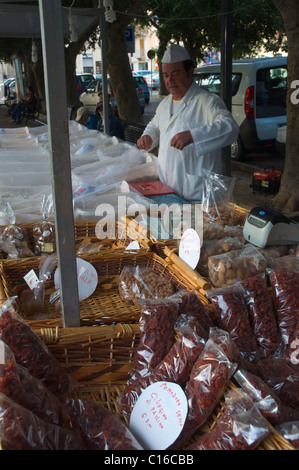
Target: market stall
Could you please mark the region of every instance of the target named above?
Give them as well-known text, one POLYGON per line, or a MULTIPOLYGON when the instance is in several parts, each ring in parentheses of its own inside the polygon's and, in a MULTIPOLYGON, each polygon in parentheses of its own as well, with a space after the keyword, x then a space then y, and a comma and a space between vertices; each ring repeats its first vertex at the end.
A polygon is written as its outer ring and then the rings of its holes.
MULTIPOLYGON (((158 181, 155 156, 137 149, 134 145, 91 131, 66 118, 64 91, 50 104, 54 78, 49 69, 48 78, 49 124, 40 128, 1 129, 0 136, 1 196, 0 273, 1 287, 0 330, 0 444, 2 449, 80 450, 162 450, 191 452, 201 450, 292 450, 298 447, 298 366, 296 353, 298 333, 298 248, 297 239, 261 248, 243 236, 248 211, 235 205, 232 197, 233 179, 207 173, 205 190, 200 204, 191 204, 178 198, 158 181)), ((58 2, 44 2, 40 0, 45 38, 58 2)), ((45 44, 45 68, 51 68, 51 45, 45 44)))

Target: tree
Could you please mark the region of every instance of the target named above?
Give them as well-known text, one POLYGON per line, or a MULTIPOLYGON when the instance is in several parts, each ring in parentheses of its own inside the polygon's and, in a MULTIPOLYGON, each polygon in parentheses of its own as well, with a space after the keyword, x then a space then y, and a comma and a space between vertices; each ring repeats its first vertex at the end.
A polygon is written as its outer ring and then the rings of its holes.
POLYGON ((114 0, 114 7, 117 12, 117 20, 113 23, 106 23, 107 49, 106 53, 108 70, 111 80, 112 88, 117 100, 119 116, 123 119, 138 122, 142 122, 141 112, 134 82, 128 56, 125 32, 127 27, 133 22, 133 20, 147 0, 114 0))
POLYGON ((287 106, 287 127, 286 154, 283 174, 282 176, 280 189, 272 204, 273 208, 280 212, 289 213, 299 210, 299 141, 298 137, 299 133, 299 126, 298 99, 294 99, 294 86, 299 78, 299 54, 298 50, 299 32, 299 12, 297 0, 272 0, 279 11, 283 19, 288 42, 288 83, 287 106))
MULTIPOLYGON (((139 21, 144 26, 149 25, 155 27, 160 42, 157 54, 159 63, 169 42, 182 42, 189 53, 195 64, 202 61, 205 50, 220 50, 221 40, 221 2, 208 2, 204 0, 175 0, 147 0, 143 10, 143 15, 139 21), (146 15, 147 11, 151 13, 146 15)), ((257 9, 257 2, 247 2, 243 0, 234 0, 233 31, 233 58, 238 59, 250 55, 254 56, 262 44, 266 51, 276 52, 281 46, 282 35, 275 37, 276 30, 283 31, 284 26, 281 18, 271 0, 259 0, 257 9)), ((160 87, 160 93, 163 94, 164 89, 160 87)))

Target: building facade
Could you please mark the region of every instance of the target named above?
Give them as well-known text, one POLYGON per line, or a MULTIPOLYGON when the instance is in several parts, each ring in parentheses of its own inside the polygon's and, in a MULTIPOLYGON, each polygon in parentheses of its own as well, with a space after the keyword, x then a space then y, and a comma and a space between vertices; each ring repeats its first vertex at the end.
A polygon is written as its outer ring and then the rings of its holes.
MULTIPOLYGON (((158 45, 158 40, 154 30, 137 28, 131 30, 131 28, 127 28, 128 36, 128 55, 131 68, 133 72, 148 70, 153 72, 158 69, 158 65, 156 55, 152 60, 148 56, 148 52, 157 49, 158 45)), ((77 56, 76 65, 76 73, 91 73, 95 76, 101 75, 101 66, 102 62, 101 49, 98 45, 95 50, 91 49, 77 56)))

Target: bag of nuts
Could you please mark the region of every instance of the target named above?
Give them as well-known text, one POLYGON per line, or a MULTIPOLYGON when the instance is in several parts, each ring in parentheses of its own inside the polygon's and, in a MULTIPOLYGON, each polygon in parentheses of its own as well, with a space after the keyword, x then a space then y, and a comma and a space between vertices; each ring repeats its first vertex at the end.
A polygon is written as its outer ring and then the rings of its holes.
POLYGON ((124 267, 120 275, 118 284, 120 297, 124 302, 137 304, 139 300, 146 299, 152 299, 165 298, 169 297, 175 293, 175 289, 173 283, 169 280, 166 279, 155 273, 151 267, 147 266, 138 266, 134 267, 124 267))
POLYGON ((1 234, 0 243, 0 250, 6 254, 5 258, 12 259, 30 257, 34 256, 34 254, 29 247, 29 242, 28 237, 27 230, 23 227, 16 225, 16 220, 14 212, 8 201, 3 202, 2 200, 0 209, 0 213, 5 213, 7 218, 10 222, 3 230, 1 234))
POLYGON ((264 273, 267 267, 267 262, 262 254, 251 244, 247 244, 242 250, 236 250, 219 255, 209 257, 208 262, 208 276, 214 287, 222 287, 234 284, 236 281, 240 281, 248 278, 260 273, 264 273))
POLYGON ((199 273, 205 277, 209 276, 208 264, 208 260, 210 256, 214 256, 225 253, 235 250, 239 250, 243 248, 244 244, 238 238, 227 237, 217 240, 208 240, 203 242, 200 253, 200 258, 198 263, 196 269, 199 273))
POLYGON ((39 256, 43 254, 47 254, 50 255, 56 252, 55 226, 54 222, 50 221, 49 219, 52 214, 53 210, 53 203, 52 196, 48 196, 43 198, 42 205, 42 212, 43 220, 40 224, 36 224, 33 228, 34 250, 35 255, 39 256))
POLYGON ((210 172, 203 169, 204 176, 203 180, 202 203, 202 207, 204 214, 204 222, 210 221, 213 222, 217 222, 222 225, 233 225, 234 204, 233 201, 233 193, 235 182, 235 177, 229 177, 210 172))

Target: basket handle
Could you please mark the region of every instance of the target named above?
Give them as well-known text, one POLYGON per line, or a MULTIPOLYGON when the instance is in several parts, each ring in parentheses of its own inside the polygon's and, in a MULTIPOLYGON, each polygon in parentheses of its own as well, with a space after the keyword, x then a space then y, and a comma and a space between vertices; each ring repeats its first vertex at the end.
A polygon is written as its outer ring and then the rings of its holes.
POLYGON ((198 288, 205 291, 211 288, 211 285, 209 281, 203 277, 189 266, 171 250, 167 247, 165 247, 164 250, 165 255, 178 267, 180 272, 184 274, 189 280, 193 284, 198 288))

